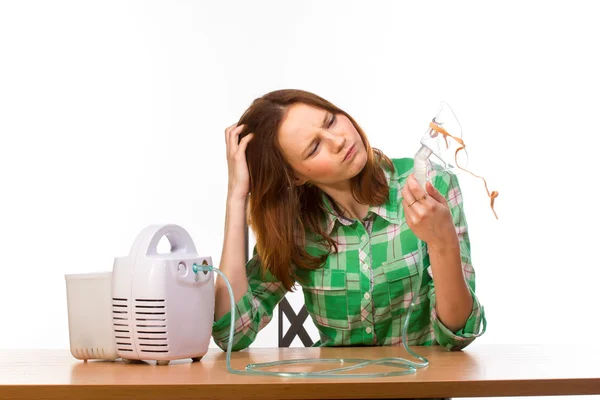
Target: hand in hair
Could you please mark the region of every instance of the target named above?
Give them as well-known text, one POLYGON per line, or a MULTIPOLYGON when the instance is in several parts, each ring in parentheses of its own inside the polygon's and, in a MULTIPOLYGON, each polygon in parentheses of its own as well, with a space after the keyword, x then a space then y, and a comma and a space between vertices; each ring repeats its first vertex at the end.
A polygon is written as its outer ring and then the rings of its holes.
POLYGON ((228 168, 228 198, 245 200, 249 191, 249 175, 246 157, 246 151, 247 145, 254 136, 253 132, 247 135, 238 142, 238 138, 245 125, 239 125, 234 124, 225 130, 226 147, 228 168))

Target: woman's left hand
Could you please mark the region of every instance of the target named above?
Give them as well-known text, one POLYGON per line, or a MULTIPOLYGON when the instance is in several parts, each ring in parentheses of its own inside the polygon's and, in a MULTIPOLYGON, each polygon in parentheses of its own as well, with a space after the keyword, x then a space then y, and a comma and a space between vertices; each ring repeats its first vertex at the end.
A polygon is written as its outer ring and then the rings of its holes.
POLYGON ((430 247, 443 247, 457 244, 458 239, 449 207, 446 200, 436 188, 429 182, 426 183, 427 192, 420 186, 413 174, 410 174, 402 190, 404 214, 408 225, 415 235, 430 247))

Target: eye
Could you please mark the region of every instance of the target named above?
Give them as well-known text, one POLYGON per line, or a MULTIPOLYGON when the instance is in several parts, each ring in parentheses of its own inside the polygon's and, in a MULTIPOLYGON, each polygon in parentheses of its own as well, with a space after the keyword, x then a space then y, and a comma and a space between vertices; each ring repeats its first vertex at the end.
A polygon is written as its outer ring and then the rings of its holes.
POLYGON ((332 126, 335 123, 336 119, 336 115, 334 114, 332 114, 332 117, 330 121, 327 126, 328 128, 332 126))
POLYGON ((318 148, 320 142, 318 141, 317 141, 313 149, 309 154, 308 156, 310 157, 311 155, 315 153, 318 148))

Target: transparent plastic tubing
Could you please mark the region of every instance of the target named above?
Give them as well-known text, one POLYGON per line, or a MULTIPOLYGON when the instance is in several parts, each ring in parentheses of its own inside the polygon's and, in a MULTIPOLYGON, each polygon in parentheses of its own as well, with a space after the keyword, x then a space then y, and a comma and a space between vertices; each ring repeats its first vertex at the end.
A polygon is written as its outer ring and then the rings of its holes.
MULTIPOLYGON (((418 287, 414 292, 402 331, 402 342, 405 349, 409 354, 419 360, 418 362, 394 357, 373 360, 352 358, 326 359, 317 358, 285 360, 252 364, 248 364, 244 370, 238 370, 231 367, 231 357, 235 320, 235 302, 232 288, 225 274, 212 266, 206 266, 194 264, 192 269, 196 274, 201 271, 213 271, 219 274, 224 280, 228 288, 231 305, 231 318, 229 338, 226 357, 226 367, 230 373, 242 375, 253 375, 283 377, 314 378, 374 378, 414 374, 417 369, 429 366, 429 361, 411 350, 407 343, 407 332, 411 314, 414 307, 415 296, 419 293, 422 279, 419 279, 418 287), (293 364, 324 364, 322 363, 341 364, 341 367, 312 372, 288 372, 264 371, 260 369, 293 364), (375 373, 344 373, 346 372, 366 367, 372 365, 383 365, 396 368, 392 371, 375 373)), ((423 249, 422 240, 417 240, 418 246, 420 271, 423 271, 423 249)))

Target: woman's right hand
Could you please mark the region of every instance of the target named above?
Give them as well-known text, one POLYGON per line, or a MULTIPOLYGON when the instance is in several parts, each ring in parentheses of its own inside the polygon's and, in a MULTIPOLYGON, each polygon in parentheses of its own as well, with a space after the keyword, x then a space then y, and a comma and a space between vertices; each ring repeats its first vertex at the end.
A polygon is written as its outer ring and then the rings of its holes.
POLYGON ((234 199, 245 200, 249 192, 249 174, 246 157, 246 149, 249 142, 254 136, 253 132, 247 135, 238 142, 238 138, 245 125, 238 125, 234 124, 225 130, 226 147, 228 168, 228 199, 234 199))

